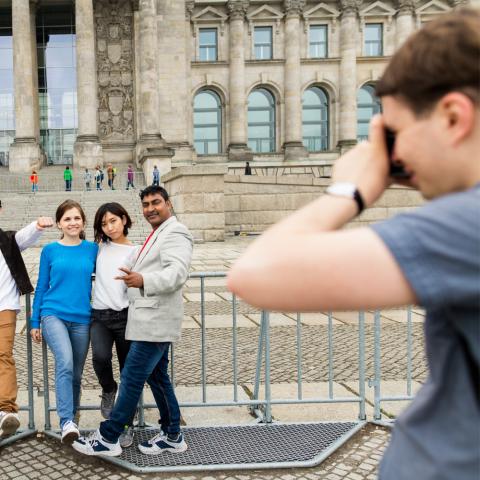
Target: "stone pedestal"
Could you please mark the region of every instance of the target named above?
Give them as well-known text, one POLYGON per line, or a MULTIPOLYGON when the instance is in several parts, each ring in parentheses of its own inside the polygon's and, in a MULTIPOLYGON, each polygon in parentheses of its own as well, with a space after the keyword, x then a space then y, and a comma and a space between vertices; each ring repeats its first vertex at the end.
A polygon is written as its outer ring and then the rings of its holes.
POLYGON ((163 178, 172 168, 172 158, 174 155, 174 150, 164 145, 161 140, 156 142, 149 143, 144 140, 137 143, 136 149, 137 165, 141 167, 144 173, 146 182, 147 185, 152 183, 153 166, 156 166, 160 172, 160 179, 163 183, 163 178))
POLYGON ((206 241, 224 241, 225 227, 224 182, 224 177, 228 169, 222 166, 198 166, 192 167, 177 167, 162 178, 165 188, 169 192, 176 216, 183 223, 189 228, 195 239, 206 241))
POLYGON ((97 165, 102 166, 104 159, 102 146, 97 136, 82 135, 84 136, 78 136, 74 145, 74 166, 81 168, 90 168, 94 169, 97 165))
POLYGON ((253 160, 253 155, 252 151, 248 148, 246 144, 240 143, 242 144, 230 144, 228 148, 228 157, 229 161, 233 161, 244 162, 253 160))
POLYGON ((38 170, 41 166, 41 159, 42 157, 39 145, 35 138, 19 138, 17 137, 11 145, 9 152, 10 157, 9 168, 10 172, 25 173, 30 173, 33 169, 38 170))
POLYGON ((302 143, 293 141, 284 144, 284 157, 285 161, 299 161, 304 160, 308 157, 308 153, 306 149, 302 143))

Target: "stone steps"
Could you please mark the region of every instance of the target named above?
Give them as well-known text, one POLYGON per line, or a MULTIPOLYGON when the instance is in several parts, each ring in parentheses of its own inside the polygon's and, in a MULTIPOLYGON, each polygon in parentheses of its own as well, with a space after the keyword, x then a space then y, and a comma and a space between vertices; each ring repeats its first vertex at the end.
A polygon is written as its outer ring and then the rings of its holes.
MULTIPOLYGON (((151 231, 151 227, 143 217, 138 191, 132 190, 127 191, 113 190, 99 192, 42 192, 26 194, 0 192, 3 207, 0 217, 0 228, 7 230, 18 230, 40 216, 50 216, 54 218, 56 209, 60 203, 69 198, 77 201, 81 204, 87 218, 86 236, 88 240, 93 240, 93 222, 96 211, 105 202, 118 202, 129 212, 133 225, 129 232, 129 239, 134 243, 141 244, 151 231)), ((45 231, 37 246, 42 246, 59 238, 59 231, 55 227, 45 231)))

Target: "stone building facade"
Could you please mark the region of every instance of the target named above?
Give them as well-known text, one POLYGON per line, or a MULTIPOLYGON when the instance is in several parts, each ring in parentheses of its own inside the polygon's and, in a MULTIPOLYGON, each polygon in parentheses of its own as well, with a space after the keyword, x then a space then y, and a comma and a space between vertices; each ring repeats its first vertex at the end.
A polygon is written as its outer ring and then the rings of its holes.
POLYGON ((410 33, 429 20, 466 2, 462 0, 387 0, 383 1, 335 0, 71 0, 0 0, 0 163, 19 173, 54 164, 73 163, 74 167, 91 167, 107 163, 133 163, 149 172, 155 163, 164 174, 174 166, 213 164, 240 171, 247 160, 260 169, 304 166, 321 168, 332 164, 339 154, 365 135, 369 117, 380 108, 372 89, 391 55, 410 33))

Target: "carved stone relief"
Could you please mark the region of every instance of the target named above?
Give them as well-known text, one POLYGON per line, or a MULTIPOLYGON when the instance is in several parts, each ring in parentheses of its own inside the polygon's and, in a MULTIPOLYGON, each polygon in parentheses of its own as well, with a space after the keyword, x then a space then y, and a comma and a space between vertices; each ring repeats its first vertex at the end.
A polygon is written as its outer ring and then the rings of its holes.
POLYGON ((133 13, 131 0, 95 0, 96 48, 98 83, 99 113, 99 131, 100 139, 105 142, 128 143, 134 142, 134 86, 133 82, 134 74, 133 41, 133 13))

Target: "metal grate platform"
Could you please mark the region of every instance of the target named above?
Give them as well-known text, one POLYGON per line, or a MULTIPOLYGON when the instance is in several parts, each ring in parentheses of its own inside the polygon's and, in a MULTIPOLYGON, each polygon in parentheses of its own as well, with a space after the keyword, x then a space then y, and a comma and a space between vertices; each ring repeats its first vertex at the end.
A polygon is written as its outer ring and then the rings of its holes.
POLYGON ((144 455, 137 448, 138 443, 144 442, 157 433, 158 429, 136 429, 134 444, 129 448, 125 449, 120 457, 103 457, 108 461, 133 471, 140 472, 213 470, 249 469, 312 466, 319 464, 362 427, 365 423, 339 423, 271 424, 261 424, 238 426, 184 428, 184 435, 189 447, 187 451, 181 454, 167 453, 152 456, 144 455))

